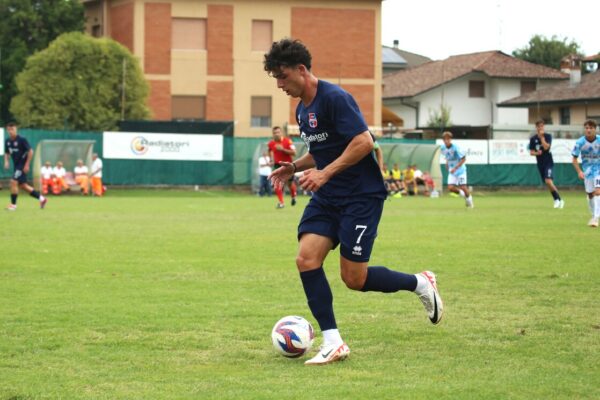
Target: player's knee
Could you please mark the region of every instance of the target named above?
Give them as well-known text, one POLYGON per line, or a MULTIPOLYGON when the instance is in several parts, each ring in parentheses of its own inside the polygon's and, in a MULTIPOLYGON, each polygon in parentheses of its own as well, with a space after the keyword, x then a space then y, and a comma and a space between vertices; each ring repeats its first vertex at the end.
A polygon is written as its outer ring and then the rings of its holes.
POLYGON ((361 290, 364 286, 364 277, 361 276, 356 274, 350 273, 344 270, 341 271, 341 276, 342 280, 349 289, 354 290, 361 290))
POLYGON ((314 257, 306 256, 302 254, 298 254, 296 258, 296 264, 299 271, 306 271, 318 267, 317 263, 319 263, 317 261, 314 257))

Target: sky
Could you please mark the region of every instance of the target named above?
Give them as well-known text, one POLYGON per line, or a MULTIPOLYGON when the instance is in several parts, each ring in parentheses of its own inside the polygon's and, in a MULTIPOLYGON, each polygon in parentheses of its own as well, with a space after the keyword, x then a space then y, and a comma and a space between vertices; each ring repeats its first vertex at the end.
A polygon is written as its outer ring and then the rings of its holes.
POLYGON ((533 35, 538 34, 548 37, 555 35, 561 39, 574 40, 586 56, 600 53, 600 28, 596 21, 600 11, 600 1, 596 0, 423 0, 383 0, 382 5, 382 45, 392 46, 394 38, 399 40, 399 48, 438 60, 454 55, 493 50, 500 50, 510 55, 514 49, 525 47, 533 35))

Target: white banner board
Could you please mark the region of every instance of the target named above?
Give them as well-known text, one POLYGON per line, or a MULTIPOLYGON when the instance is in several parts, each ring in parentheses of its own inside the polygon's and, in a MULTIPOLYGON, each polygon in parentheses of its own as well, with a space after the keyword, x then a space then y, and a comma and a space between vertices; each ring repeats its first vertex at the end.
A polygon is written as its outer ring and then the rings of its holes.
POLYGON ((536 158, 529 153, 529 140, 491 140, 489 143, 489 164, 536 164, 536 158))
POLYGON ((551 152, 555 163, 572 163, 572 151, 576 142, 576 139, 553 139, 551 146, 551 152))
POLYGON ((4 129, 2 128, 0 128, 0 136, 3 140, 2 141, 2 145, 0 147, 0 156, 3 156, 4 154, 5 141, 4 134, 4 129))
POLYGON ((223 161, 223 135, 205 134, 138 133, 126 132, 103 132, 103 158, 108 159, 160 160, 201 161, 223 161))
MULTIPOLYGON (((488 140, 469 140, 453 139, 452 143, 457 145, 464 153, 466 156, 466 161, 467 165, 472 164, 488 164, 488 140)), ((445 165, 446 161, 445 157, 442 155, 440 155, 440 164, 445 165)), ((443 145, 442 139, 437 139, 436 144, 440 146, 443 145)))

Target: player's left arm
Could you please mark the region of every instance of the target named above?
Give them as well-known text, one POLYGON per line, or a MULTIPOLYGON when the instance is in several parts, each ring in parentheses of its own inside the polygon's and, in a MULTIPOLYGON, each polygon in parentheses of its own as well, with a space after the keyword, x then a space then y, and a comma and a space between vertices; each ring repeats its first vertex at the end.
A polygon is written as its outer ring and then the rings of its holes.
POLYGON ((315 192, 334 176, 351 166, 356 164, 371 152, 374 146, 372 137, 369 131, 364 131, 353 138, 344 151, 338 158, 328 165, 322 170, 313 169, 306 171, 299 181, 302 187, 306 190, 315 192))
POLYGON ((27 157, 23 170, 23 171, 26 175, 29 171, 30 169, 30 163, 33 157, 33 149, 30 148, 28 152, 27 153, 27 157))
POLYGON ((456 165, 450 172, 454 174, 461 166, 465 164, 466 160, 466 156, 463 156, 459 162, 456 165))

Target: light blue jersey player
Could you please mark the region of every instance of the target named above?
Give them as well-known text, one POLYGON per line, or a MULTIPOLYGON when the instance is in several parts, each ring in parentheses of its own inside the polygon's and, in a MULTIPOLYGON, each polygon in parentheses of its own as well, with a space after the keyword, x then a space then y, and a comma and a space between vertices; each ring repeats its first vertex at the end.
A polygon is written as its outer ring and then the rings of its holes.
POLYGON ((444 143, 441 147, 441 154, 445 157, 448 174, 447 182, 449 191, 456 193, 465 199, 465 205, 469 208, 473 208, 473 199, 467 187, 467 179, 466 156, 457 145, 452 143, 452 138, 453 136, 451 132, 445 131, 442 136, 444 143))
POLYGON ((588 120, 584 123, 585 135, 577 140, 572 152, 573 160, 573 165, 580 179, 584 180, 585 188, 588 198, 589 209, 592 217, 588 223, 589 227, 598 227, 600 218, 600 137, 596 133, 596 129, 597 123, 593 120, 588 120), (578 160, 581 156, 581 168, 578 160))

